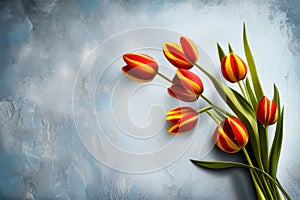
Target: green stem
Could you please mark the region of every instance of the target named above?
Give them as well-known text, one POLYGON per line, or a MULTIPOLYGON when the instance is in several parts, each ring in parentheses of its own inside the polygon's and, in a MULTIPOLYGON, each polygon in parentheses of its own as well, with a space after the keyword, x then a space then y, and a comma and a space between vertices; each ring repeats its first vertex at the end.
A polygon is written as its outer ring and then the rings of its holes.
POLYGON ((172 83, 171 79, 170 79, 161 73, 159 72, 156 73, 164 79, 171 83, 172 83))
POLYGON ((234 116, 232 114, 223 109, 216 105, 208 99, 205 95, 201 94, 201 97, 209 104, 215 109, 216 109, 222 113, 223 113, 228 116, 234 116))
POLYGON ((205 107, 197 111, 198 113, 199 114, 200 114, 209 110, 212 109, 212 106, 208 106, 206 107, 205 107))
MULTIPOLYGON (((261 134, 261 140, 262 158, 264 166, 264 170, 268 173, 269 173, 269 156, 268 133, 268 125, 267 125, 263 127, 264 129, 264 130, 261 134)), ((273 183, 268 180, 268 184, 273 192, 272 192, 276 199, 280 199, 280 195, 276 187, 273 183)))
MULTIPOLYGON (((264 194, 263 193, 261 188, 262 186, 262 184, 258 176, 254 170, 250 170, 250 173, 252 177, 252 179, 254 183, 254 185, 257 191, 258 198, 261 199, 266 199, 264 194), (257 180, 258 180, 260 184, 258 186, 257 180)), ((248 162, 250 166, 254 168, 254 167, 247 151, 244 146, 242 149, 248 162)))
POLYGON ((217 118, 219 117, 217 117, 213 114, 210 112, 206 111, 207 114, 218 124, 219 124, 223 121, 217 118))
POLYGON ((248 100, 249 104, 253 107, 251 108, 254 108, 254 104, 253 106, 252 101, 249 93, 246 86, 245 81, 242 81, 243 85, 243 87, 245 90, 248 100))
POLYGON ((269 172, 269 155, 268 138, 268 127, 267 125, 264 127, 262 127, 266 130, 261 133, 261 144, 262 154, 262 158, 264 166, 264 170, 267 172, 269 172))
POLYGON ((282 186, 277 179, 275 180, 267 173, 264 171, 256 167, 252 166, 251 168, 255 169, 257 171, 265 176, 273 183, 278 187, 288 200, 291 200, 291 198, 282 186))
POLYGON ((248 102, 248 100, 247 95, 241 83, 241 81, 238 81, 238 84, 241 91, 245 99, 247 99, 248 102))
POLYGON ((246 158, 250 166, 259 171, 261 173, 263 173, 262 179, 263 178, 262 182, 264 185, 267 193, 270 199, 274 199, 266 180, 264 175, 268 176, 266 177, 273 179, 270 181, 274 182, 275 181, 275 184, 278 185, 277 182, 268 174, 262 170, 258 168, 256 169, 256 167, 254 167, 252 163, 248 153, 246 149, 245 148, 244 146, 243 148, 242 148, 246 158))

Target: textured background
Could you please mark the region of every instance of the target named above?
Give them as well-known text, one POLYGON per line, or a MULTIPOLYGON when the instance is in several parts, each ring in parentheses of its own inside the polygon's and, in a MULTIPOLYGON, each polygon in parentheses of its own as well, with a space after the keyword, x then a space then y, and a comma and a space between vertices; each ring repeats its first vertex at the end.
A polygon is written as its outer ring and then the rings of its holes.
MULTIPOLYGON (((0 1, 0 157, 0 199, 7 199, 221 199, 253 199, 255 195, 248 174, 246 170, 230 170, 214 172, 196 168, 187 159, 199 157, 200 136, 183 156, 171 165, 158 171, 144 174, 130 174, 116 171, 102 165, 87 152, 80 141, 72 117, 72 91, 76 73, 81 63, 95 46, 110 36, 130 29, 148 27, 158 27, 173 30, 189 36, 203 47, 217 66, 218 60, 215 43, 219 42, 224 45, 230 41, 238 53, 243 54, 241 37, 242 23, 247 22, 248 34, 250 42, 266 94, 272 96, 272 83, 276 82, 280 90, 283 102, 286 108, 285 133, 278 175, 281 182, 293 199, 300 199, 300 136, 298 132, 299 114, 300 38, 300 4, 297 0, 283 1, 278 0, 262 1, 256 0, 242 1, 238 0, 188 1, 153 1, 149 3, 138 1, 101 1, 91 0, 63 1, 55 0, 41 1, 30 0, 14 1, 0 1)), ((213 150, 207 159, 231 160, 240 159, 238 155, 229 155, 213 150)))

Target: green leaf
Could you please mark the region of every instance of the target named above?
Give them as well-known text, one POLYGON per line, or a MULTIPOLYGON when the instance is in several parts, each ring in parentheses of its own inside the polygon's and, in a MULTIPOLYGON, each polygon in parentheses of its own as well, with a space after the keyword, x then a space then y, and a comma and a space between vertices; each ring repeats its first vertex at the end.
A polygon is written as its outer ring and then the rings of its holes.
POLYGON ((229 53, 233 53, 234 52, 229 42, 228 45, 229 53))
POLYGON ((256 114, 249 103, 237 92, 231 88, 227 86, 217 79, 203 68, 200 65, 196 64, 197 67, 208 76, 213 83, 217 91, 221 97, 231 109, 243 123, 247 129, 249 134, 249 138, 251 145, 253 151, 256 159, 260 167, 262 167, 261 157, 261 153, 259 141, 259 136, 256 118, 256 114))
POLYGON ((277 107, 277 111, 279 115, 280 113, 280 109, 281 111, 280 104, 280 98, 278 90, 275 84, 274 85, 274 93, 273 100, 275 103, 277 107))
POLYGON ((250 84, 249 78, 247 76, 246 81, 246 85, 245 83, 246 87, 246 90, 250 98, 250 100, 254 108, 256 108, 257 104, 257 101, 252 88, 250 84))
POLYGON ((220 161, 206 161, 194 160, 190 159, 190 161, 194 164, 199 166, 202 167, 210 169, 222 169, 238 167, 246 168, 255 170, 256 172, 260 173, 267 178, 280 189, 287 198, 288 199, 290 200, 291 199, 287 193, 281 185, 277 180, 276 178, 272 178, 269 174, 260 169, 253 166, 248 165, 243 163, 236 162, 220 161))
POLYGON ((225 54, 221 46, 217 43, 218 54, 219 56, 220 62, 221 64, 222 60, 225 56, 225 54))
POLYGON ((190 161, 194 164, 205 168, 214 169, 223 169, 236 167, 240 167, 252 169, 250 168, 252 167, 246 164, 237 162, 219 161, 206 161, 194 160, 190 159, 190 161))
POLYGON ((269 155, 268 144, 268 139, 267 133, 268 135, 267 127, 264 127, 262 124, 258 123, 259 135, 261 151, 262 162, 265 170, 267 172, 269 172, 269 160, 268 153, 269 155))
POLYGON ((281 151, 283 135, 283 125, 284 111, 284 107, 280 112, 280 99, 277 87, 274 84, 274 97, 273 99, 277 106, 278 118, 278 120, 276 126, 275 134, 272 145, 270 153, 270 162, 269 160, 270 165, 269 172, 270 170, 270 175, 274 178, 276 178, 277 171, 278 165, 279 160, 281 151))
POLYGON ((251 75, 252 83, 254 87, 255 95, 256 93, 256 97, 259 101, 264 95, 263 90, 261 86, 260 82, 256 68, 256 67, 253 56, 250 49, 248 42, 246 30, 246 26, 244 22, 243 32, 243 36, 244 50, 249 68, 249 70, 251 75))

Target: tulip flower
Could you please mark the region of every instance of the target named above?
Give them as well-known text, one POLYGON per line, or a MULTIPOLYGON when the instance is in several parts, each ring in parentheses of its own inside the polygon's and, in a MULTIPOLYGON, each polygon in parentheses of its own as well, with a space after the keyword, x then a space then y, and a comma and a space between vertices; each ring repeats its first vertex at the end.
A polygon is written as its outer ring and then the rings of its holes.
POLYGON ((127 65, 123 67, 122 66, 122 71, 126 76, 135 81, 140 82, 148 82, 154 79, 154 78, 158 72, 158 64, 155 60, 155 59, 145 54, 137 53, 130 53, 123 55, 123 59, 126 63, 127 65))
POLYGON ((240 120, 234 117, 228 117, 224 119, 222 123, 218 125, 214 133, 213 138, 214 141, 217 147, 221 149, 223 151, 229 153, 233 153, 237 152, 241 149, 247 144, 248 140, 248 134, 247 130, 243 124, 240 120))
POLYGON ((170 122, 171 123, 168 129, 168 132, 173 135, 176 134, 180 134, 191 130, 196 126, 198 119, 198 112, 193 109, 189 107, 183 106, 179 107, 177 107, 168 111, 167 114, 166 120, 170 122))
POLYGON ((221 66, 222 73, 225 79, 230 82, 233 83, 237 82, 244 79, 247 73, 247 67, 244 61, 234 53, 231 53, 227 56, 226 56, 222 59, 221 66))
POLYGON ((204 88, 201 80, 197 75, 187 70, 182 69, 178 69, 172 81, 172 86, 168 89, 168 93, 173 97, 180 100, 187 102, 191 102, 196 101, 203 92, 204 88))
POLYGON ((263 96, 259 102, 258 103, 256 111, 257 120, 262 124, 265 125, 270 125, 274 124, 277 120, 278 115, 277 112, 277 107, 274 101, 268 99, 267 97, 263 96))
POLYGON ((192 68, 195 63, 197 62, 198 58, 198 52, 196 47, 191 40, 186 37, 181 36, 180 40, 181 46, 177 44, 169 42, 163 44, 163 52, 165 56, 171 64, 178 68, 183 69, 188 69, 192 68))

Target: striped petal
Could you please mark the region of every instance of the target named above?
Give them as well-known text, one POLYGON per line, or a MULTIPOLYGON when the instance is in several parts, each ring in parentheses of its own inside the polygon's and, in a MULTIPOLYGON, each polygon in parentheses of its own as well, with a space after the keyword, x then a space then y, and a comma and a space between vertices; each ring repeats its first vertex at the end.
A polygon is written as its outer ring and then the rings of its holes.
POLYGON ((215 132, 213 138, 217 147, 221 149, 223 151, 229 153, 233 153, 237 152, 242 148, 238 146, 226 135, 226 134, 221 126, 218 126, 218 127, 215 132))
POLYGON ((247 130, 243 124, 240 120, 234 117, 227 117, 216 129, 214 134, 213 139, 217 147, 218 147, 223 151, 229 153, 233 153, 237 152, 242 148, 248 143, 248 134, 247 130))
POLYGON ((123 58, 127 65, 126 66, 122 68, 122 72, 128 77, 133 80, 139 82, 147 82, 151 81, 155 77, 158 72, 158 65, 156 61, 151 57, 145 54, 137 53, 129 53, 123 55, 123 58))
POLYGON ((138 68, 131 69, 127 66, 123 66, 125 67, 122 67, 122 72, 129 78, 134 81, 139 82, 149 82, 153 80, 156 74, 146 73, 142 72, 141 74, 141 70, 138 68))
POLYGON ((193 109, 189 107, 183 106, 182 107, 178 107, 170 110, 170 111, 167 112, 167 120, 171 123, 168 129, 168 132, 171 134, 180 134, 191 130, 196 126, 198 119, 198 113, 193 109))
POLYGON ((180 43, 184 53, 186 57, 190 63, 195 64, 197 62, 198 58, 198 51, 196 47, 192 41, 188 38, 184 36, 183 35, 180 39, 180 43))
POLYGON ((163 44, 163 52, 168 61, 173 65, 178 68, 187 69, 189 69, 193 67, 193 64, 190 63, 186 57, 181 46, 178 45, 174 43, 173 43, 168 42, 163 44))
POLYGON ((234 53, 231 53, 227 56, 226 56, 222 59, 221 66, 222 73, 225 79, 229 81, 230 82, 234 83, 244 79, 247 73, 247 67, 243 60, 234 53))
POLYGON ((178 120, 184 116, 188 115, 186 114, 194 113, 192 114, 197 115, 197 112, 193 109, 189 107, 185 106, 180 106, 182 107, 177 107, 168 111, 167 114, 166 120, 170 122, 173 122, 178 120))
POLYGON ((187 70, 182 69, 178 69, 176 72, 177 77, 179 78, 183 87, 187 90, 192 91, 195 93, 199 94, 199 95, 203 93, 204 87, 203 89, 203 84, 200 78, 195 74, 187 70))
POLYGON ((257 106, 256 112, 257 120, 262 124, 267 125, 271 125, 277 122, 278 115, 277 112, 277 107, 274 101, 268 99, 268 98, 264 96, 259 102, 257 106))
POLYGON ((128 53, 123 55, 123 59, 127 64, 130 68, 138 67, 146 65, 145 66, 145 67, 149 66, 151 68, 155 71, 158 71, 158 65, 154 58, 151 57, 145 54, 137 53, 128 53))
POLYGON ((234 117, 229 117, 231 118, 227 118, 228 122, 229 123, 234 136, 234 137, 231 138, 237 145, 241 147, 245 146, 248 142, 248 133, 246 128, 240 120, 234 117))
POLYGON ((168 87, 168 92, 170 96, 172 96, 174 98, 187 102, 192 102, 196 101, 199 97, 199 95, 195 93, 189 91, 179 86, 174 85, 169 88, 168 87))

